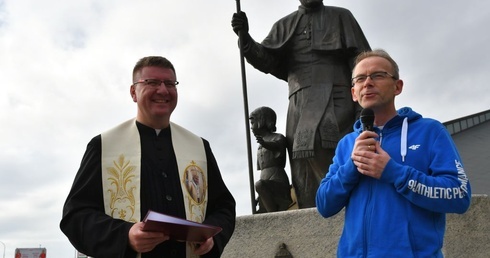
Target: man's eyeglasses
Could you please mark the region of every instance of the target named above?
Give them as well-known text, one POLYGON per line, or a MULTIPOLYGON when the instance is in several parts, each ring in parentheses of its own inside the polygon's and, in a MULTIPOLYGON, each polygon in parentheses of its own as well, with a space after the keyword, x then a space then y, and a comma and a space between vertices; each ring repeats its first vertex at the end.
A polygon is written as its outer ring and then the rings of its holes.
POLYGON ((379 81, 387 78, 391 78, 396 80, 398 79, 391 74, 383 71, 384 72, 375 72, 371 74, 367 75, 360 75, 352 78, 351 81, 353 86, 357 84, 361 84, 365 82, 366 81, 368 77, 372 80, 375 81, 379 81))
POLYGON ((143 83, 145 85, 152 87, 159 87, 162 83, 164 84, 166 88, 174 88, 180 83, 177 81, 166 80, 152 79, 142 79, 144 80, 139 80, 133 83, 133 85, 135 85, 139 83, 143 83))

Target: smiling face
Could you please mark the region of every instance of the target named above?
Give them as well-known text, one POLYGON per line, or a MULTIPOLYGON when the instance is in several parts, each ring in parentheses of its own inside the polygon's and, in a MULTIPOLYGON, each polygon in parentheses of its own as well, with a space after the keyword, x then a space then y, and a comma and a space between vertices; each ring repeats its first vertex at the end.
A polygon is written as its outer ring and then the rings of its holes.
MULTIPOLYGON (((159 87, 153 87, 144 83, 138 83, 131 86, 130 91, 133 101, 137 103, 138 109, 136 118, 138 122, 156 129, 162 129, 168 127, 170 121, 170 117, 177 104, 178 96, 176 87, 166 87, 163 82, 159 87)), ((135 76, 135 81, 150 79, 157 79, 163 81, 176 81, 176 77, 175 73, 172 69, 153 66, 148 66, 142 68, 135 76)))
MULTIPOLYGON (((363 82, 354 84, 351 89, 353 100, 358 102, 363 108, 371 108, 374 110, 385 110, 390 111, 395 110, 394 98, 402 92, 403 84, 403 80, 395 79, 389 76, 382 78, 375 78, 374 80, 368 76, 363 82)), ((357 64, 353 72, 353 78, 362 75, 371 75, 378 72, 385 72, 390 74, 394 73, 391 63, 387 59, 377 56, 372 56, 364 59, 357 64)))

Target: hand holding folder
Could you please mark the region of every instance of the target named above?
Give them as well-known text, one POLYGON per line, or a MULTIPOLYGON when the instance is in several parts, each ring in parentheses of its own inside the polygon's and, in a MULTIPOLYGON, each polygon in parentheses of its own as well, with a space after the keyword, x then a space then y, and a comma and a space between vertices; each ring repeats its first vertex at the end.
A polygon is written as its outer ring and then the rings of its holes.
POLYGON ((168 215, 149 210, 143 221, 145 224, 143 227, 143 231, 151 231, 162 232, 170 237, 170 239, 181 241, 196 242, 203 242, 219 233, 223 229, 220 227, 204 224, 168 215))

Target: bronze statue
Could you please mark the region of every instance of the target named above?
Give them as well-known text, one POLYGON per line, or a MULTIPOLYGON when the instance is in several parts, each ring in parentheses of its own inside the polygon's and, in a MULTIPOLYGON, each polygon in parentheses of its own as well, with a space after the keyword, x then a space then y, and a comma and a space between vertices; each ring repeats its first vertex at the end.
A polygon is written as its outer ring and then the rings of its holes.
POLYGON ((248 21, 245 12, 234 13, 232 20, 233 31, 240 35, 240 44, 243 50, 243 54, 249 63, 257 69, 265 73, 269 73, 280 79, 287 81, 289 89, 289 103, 286 130, 286 135, 291 168, 292 183, 296 193, 299 208, 315 207, 316 190, 324 177, 333 158, 336 145, 341 137, 352 130, 352 126, 360 111, 359 105, 352 101, 350 80, 354 57, 359 53, 371 49, 359 25, 349 10, 337 7, 324 6, 322 0, 300 0, 301 4, 298 10, 281 19, 274 24, 269 34, 260 44, 254 41, 248 32, 248 21))
POLYGON ((289 183, 289 179, 284 169, 286 162, 286 156, 287 142, 285 136, 276 132, 276 114, 270 107, 259 107, 252 112, 249 117, 251 125, 251 129, 259 145, 257 153, 257 169, 261 170, 260 179, 255 184, 256 191, 259 195, 259 206, 258 213, 280 211, 287 210, 292 203, 291 192, 291 187, 289 183))

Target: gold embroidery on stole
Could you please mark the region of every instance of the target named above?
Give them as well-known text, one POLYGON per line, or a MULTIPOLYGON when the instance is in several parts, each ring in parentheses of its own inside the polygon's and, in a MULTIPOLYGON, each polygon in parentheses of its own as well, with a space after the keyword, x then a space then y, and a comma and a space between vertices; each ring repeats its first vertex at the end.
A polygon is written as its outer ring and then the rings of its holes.
POLYGON ((106 189, 110 195, 110 216, 114 218, 118 218, 126 221, 135 223, 138 222, 135 218, 135 203, 136 203, 133 191, 138 190, 138 187, 133 184, 132 179, 138 176, 135 173, 136 166, 130 165, 130 160, 125 160, 125 156, 121 154, 118 159, 113 161, 114 165, 115 166, 106 168, 109 175, 106 179, 109 181, 112 188, 106 189))

